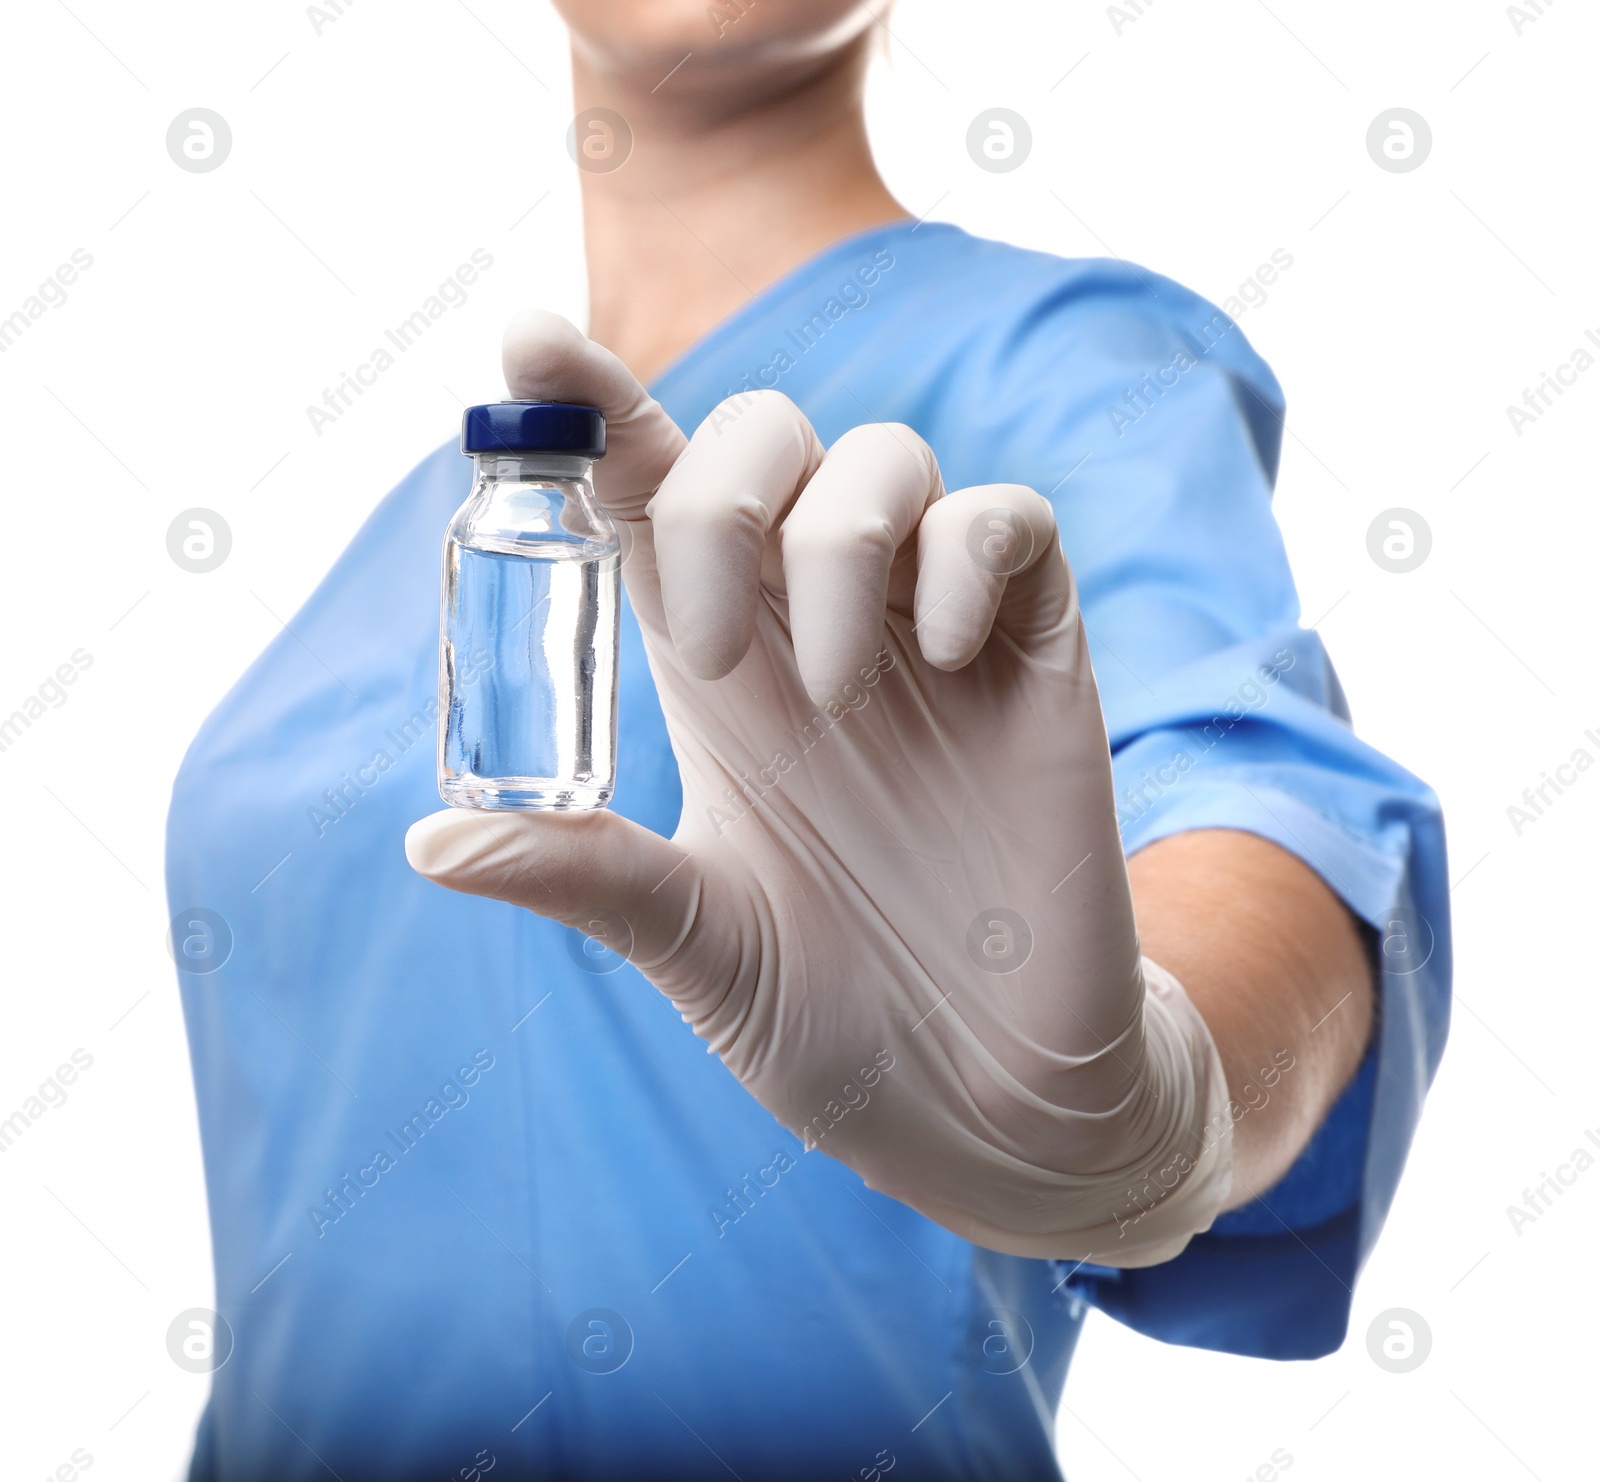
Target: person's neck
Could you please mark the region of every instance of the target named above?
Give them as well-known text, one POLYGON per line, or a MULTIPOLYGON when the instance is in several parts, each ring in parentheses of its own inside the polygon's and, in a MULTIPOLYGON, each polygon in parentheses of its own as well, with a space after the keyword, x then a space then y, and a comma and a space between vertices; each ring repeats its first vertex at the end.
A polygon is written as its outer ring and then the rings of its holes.
POLYGON ((589 286, 590 336, 619 355, 642 381, 648 381, 745 301, 829 245, 851 234, 910 216, 885 187, 871 156, 860 100, 865 45, 856 52, 761 98, 734 102, 704 94, 688 106, 663 99, 671 84, 649 95, 591 70, 580 56, 573 59, 576 109, 610 108, 631 121, 633 151, 623 167, 609 173, 584 172, 580 177, 589 286))

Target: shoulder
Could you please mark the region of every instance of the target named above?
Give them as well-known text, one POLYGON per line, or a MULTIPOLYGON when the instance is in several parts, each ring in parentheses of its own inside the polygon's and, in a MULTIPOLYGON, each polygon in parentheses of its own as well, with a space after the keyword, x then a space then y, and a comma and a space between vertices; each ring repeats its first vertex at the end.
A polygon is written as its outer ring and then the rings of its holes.
POLYGON ((909 270, 912 297, 938 296, 950 307, 965 309, 967 343, 985 344, 1014 362, 1040 354, 1077 353, 1081 370, 1117 373, 1155 367, 1180 351, 1253 383, 1274 401, 1282 400, 1276 377, 1249 341, 1243 321, 1294 261, 1281 250, 1218 305, 1160 272, 1115 257, 1069 258, 979 237, 952 226, 924 227, 892 244, 909 270))
MULTIPOLYGON (((1252 310, 1240 295, 1227 295, 1220 306, 1167 276, 1116 258, 1072 259, 975 236, 952 225, 929 225, 888 239, 895 261, 876 288, 877 331, 861 353, 880 384, 891 386, 913 425, 929 428, 956 465, 974 441, 986 467, 993 467, 997 447, 1024 459, 1031 453, 1053 466, 1064 449, 1096 456, 1099 471, 1154 459, 1165 468, 1186 449, 1260 471, 1269 487, 1276 475, 1285 404, 1277 378, 1248 340, 1242 321, 1252 310)), ((1265 265, 1273 279, 1284 267, 1265 265)), ((977 473, 960 465, 960 478, 977 473)))

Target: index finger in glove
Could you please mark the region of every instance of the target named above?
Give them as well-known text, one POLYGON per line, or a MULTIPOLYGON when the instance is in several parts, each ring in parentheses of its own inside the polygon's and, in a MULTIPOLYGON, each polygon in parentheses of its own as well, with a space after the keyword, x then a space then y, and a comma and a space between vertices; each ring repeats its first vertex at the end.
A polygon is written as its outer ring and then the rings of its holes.
POLYGON ((685 446, 684 434, 617 356, 588 338, 563 317, 543 310, 526 310, 515 317, 505 332, 501 358, 508 389, 513 399, 567 402, 597 407, 606 418, 607 452, 594 468, 593 483, 600 502, 614 518, 636 523, 632 533, 636 546, 650 537, 643 509, 685 446))

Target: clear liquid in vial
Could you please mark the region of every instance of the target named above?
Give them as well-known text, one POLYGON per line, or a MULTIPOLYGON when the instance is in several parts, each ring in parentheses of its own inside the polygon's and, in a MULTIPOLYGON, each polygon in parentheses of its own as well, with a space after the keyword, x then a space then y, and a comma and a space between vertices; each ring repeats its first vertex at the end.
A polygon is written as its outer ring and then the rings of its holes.
POLYGON ((603 806, 612 796, 615 771, 615 710, 620 558, 615 550, 596 556, 594 543, 544 544, 535 556, 522 547, 467 546, 451 538, 446 548, 441 689, 447 719, 440 740, 440 793, 448 804, 487 809, 588 809, 603 806))

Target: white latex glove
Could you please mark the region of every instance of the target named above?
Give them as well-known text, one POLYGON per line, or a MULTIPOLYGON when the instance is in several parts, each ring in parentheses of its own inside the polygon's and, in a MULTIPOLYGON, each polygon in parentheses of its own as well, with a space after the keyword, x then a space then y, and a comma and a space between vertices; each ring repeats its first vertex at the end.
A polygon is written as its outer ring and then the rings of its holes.
POLYGON ((825 452, 799 409, 774 391, 726 401, 688 441, 620 361, 553 314, 527 313, 508 330, 504 364, 512 397, 595 404, 606 413, 609 453, 596 467, 596 493, 623 531, 625 584, 641 626, 683 782, 683 816, 670 842, 615 814, 440 812, 414 825, 405 843, 412 866, 446 887, 515 902, 622 949, 766 1109, 807 1143, 846 1162, 867 1182, 971 1241, 1009 1253, 1133 1266, 1169 1259, 1224 1206, 1232 1151, 1222 1068, 1208 1029, 1174 978, 1141 957, 1114 808, 1109 749, 1072 581, 1047 500, 1021 485, 987 485, 945 494, 931 450, 905 425, 860 426, 825 452))

